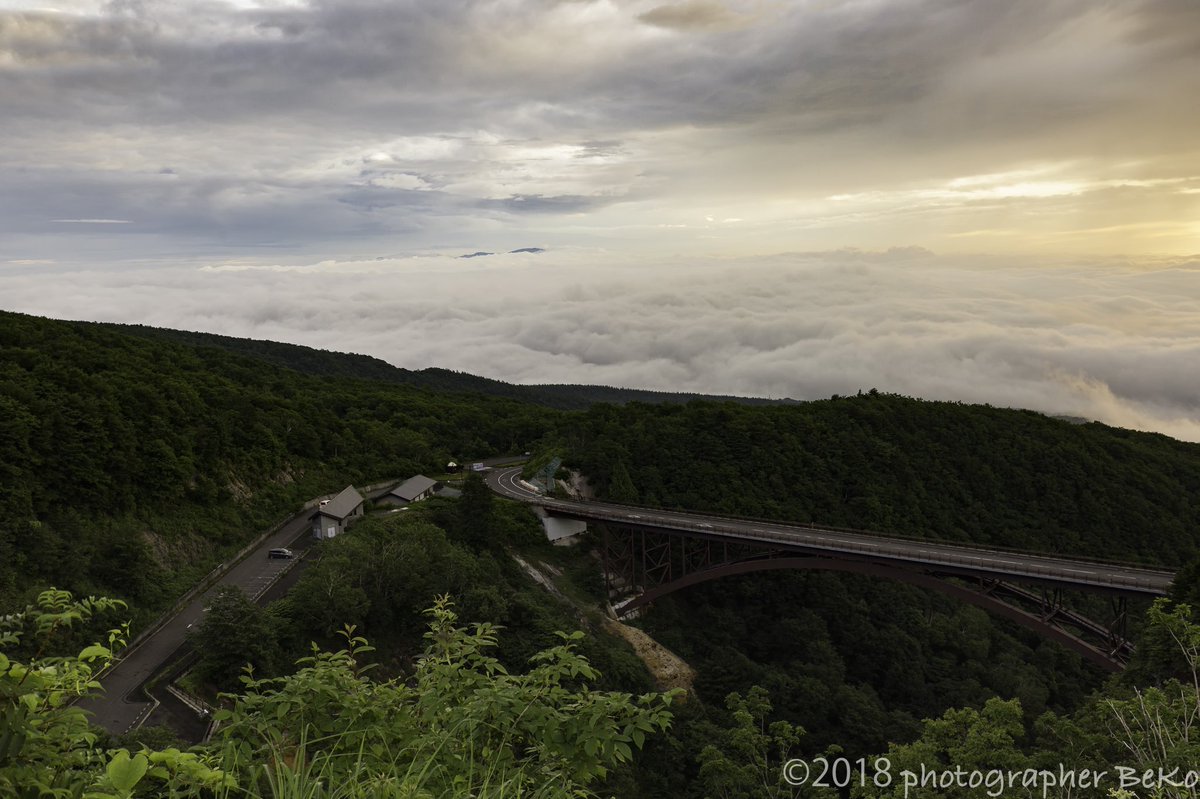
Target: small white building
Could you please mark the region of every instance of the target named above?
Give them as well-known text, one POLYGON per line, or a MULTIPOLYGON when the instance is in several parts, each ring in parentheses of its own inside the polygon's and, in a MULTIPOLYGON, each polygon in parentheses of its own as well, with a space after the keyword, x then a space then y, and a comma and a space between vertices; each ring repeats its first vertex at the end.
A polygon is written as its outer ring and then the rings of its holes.
POLYGON ((318 539, 332 538, 345 531, 350 522, 364 514, 364 499, 355 488, 351 485, 329 500, 322 501, 311 518, 314 537, 318 539))
POLYGON ((438 482, 423 475, 416 475, 401 483, 376 501, 380 504, 404 505, 425 499, 433 495, 436 490, 442 485, 438 482))

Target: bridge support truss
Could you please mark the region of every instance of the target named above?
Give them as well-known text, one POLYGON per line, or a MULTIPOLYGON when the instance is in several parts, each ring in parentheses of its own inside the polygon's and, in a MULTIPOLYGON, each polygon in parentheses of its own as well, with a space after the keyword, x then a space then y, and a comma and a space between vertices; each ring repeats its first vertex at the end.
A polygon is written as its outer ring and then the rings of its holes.
POLYGON ((839 571, 897 580, 939 592, 974 605, 1015 622, 1071 649, 1110 673, 1123 670, 1134 650, 1127 636, 1127 600, 1123 594, 1111 594, 1111 621, 1103 624, 1072 610, 1065 603, 1062 589, 1051 584, 1026 584, 947 571, 917 564, 883 563, 848 554, 806 551, 796 548, 774 548, 760 544, 741 544, 710 536, 652 529, 605 525, 602 531, 602 556, 608 597, 617 616, 627 616, 663 596, 683 588, 727 576, 780 569, 802 569, 839 571))

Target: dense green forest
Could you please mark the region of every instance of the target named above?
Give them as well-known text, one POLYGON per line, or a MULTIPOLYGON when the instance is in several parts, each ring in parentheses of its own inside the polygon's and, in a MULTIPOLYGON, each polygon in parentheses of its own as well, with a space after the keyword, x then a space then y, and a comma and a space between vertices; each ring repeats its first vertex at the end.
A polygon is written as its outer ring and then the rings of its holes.
POLYGON ((136 615, 165 605, 229 553, 305 499, 358 482, 440 471, 447 461, 520 450, 542 435, 545 409, 498 398, 435 393, 419 388, 355 379, 314 377, 215 349, 148 340, 93 324, 64 322, 6 313, 0 315, 0 596, 0 607, 12 606, 40 586, 51 584, 83 594, 100 593, 130 601, 136 615))
POLYGON ((373 380, 414 386, 442 392, 468 393, 513 399, 565 410, 582 410, 598 402, 620 404, 631 402, 658 403, 677 403, 697 399, 719 400, 751 405, 765 405, 791 401, 754 398, 714 396, 590 385, 549 384, 519 385, 436 367, 413 370, 397 367, 380 359, 365 355, 327 351, 286 343, 239 338, 208 333, 175 330, 136 325, 106 324, 113 330, 157 340, 220 349, 312 375, 373 380))
POLYGON ((583 627, 589 634, 577 647, 602 673, 601 687, 645 692, 653 687, 647 672, 628 645, 601 632, 601 592, 594 589, 587 612, 549 597, 506 552, 512 548, 555 563, 565 560, 582 585, 599 588, 594 563, 582 552, 566 553, 547 544, 537 518, 524 506, 494 500, 482 480, 472 477, 461 500, 430 499, 401 512, 371 516, 356 524, 351 532, 320 544, 319 555, 285 596, 262 609, 250 604, 238 591, 227 607, 213 607, 198 635, 203 658, 200 669, 215 689, 236 690, 243 663, 253 662, 260 675, 275 675, 307 652, 312 640, 334 647, 346 625, 353 625, 377 649, 373 658, 388 674, 401 674, 412 667, 412 657, 420 652, 425 620, 413 610, 430 606, 438 596, 452 595, 462 616, 498 624, 505 630, 505 642, 496 655, 508 669, 519 671, 534 653, 555 644, 557 631, 583 627))
MULTIPOLYGON (((346 485, 440 470, 445 462, 514 451, 559 452, 612 499, 1179 566, 1194 556, 1200 519, 1200 447, 1155 435, 1056 420, 1036 413, 923 401, 875 393, 811 403, 752 406, 730 402, 630 403, 563 412, 471 380, 421 385, 443 373, 429 369, 400 380, 382 362, 282 345, 213 340, 0 313, 0 609, 33 640, 29 619, 58 616, 34 600, 45 586, 111 596, 128 604, 107 612, 143 624, 216 563, 305 499, 346 485)), ((691 588, 658 602, 638 624, 689 661, 698 673, 688 701, 674 706, 669 730, 656 721, 639 757, 616 757, 634 738, 619 730, 574 782, 620 797, 769 797, 794 795, 775 781, 783 753, 893 754, 902 761, 1001 757, 1012 763, 1040 763, 1086 751, 1092 760, 1118 757, 1113 707, 1134 713, 1140 688, 1189 674, 1177 642, 1192 631, 1186 609, 1161 609, 1133 669, 1113 685, 1064 650, 945 598, 893 583, 825 573, 775 573, 732 578, 691 588), (954 739, 992 743, 954 750, 954 739)), ((421 674, 429 620, 421 612, 449 592, 464 620, 503 626, 500 644, 448 671, 485 689, 477 673, 524 675, 534 655, 555 649, 558 631, 584 630, 552 663, 583 654, 599 671, 583 681, 562 674, 563 697, 586 704, 593 689, 616 715, 631 712, 616 698, 650 690, 650 677, 625 644, 600 632, 598 618, 546 593, 514 564, 510 552, 532 553, 562 572, 560 588, 594 610, 604 599, 588 544, 570 551, 548 547, 529 511, 496 499, 474 486, 458 501, 430 501, 414 512, 370 519, 329 543, 287 596, 263 610, 234 595, 214 607, 213 628, 196 640, 208 688, 242 690, 238 675, 245 661, 255 662, 269 700, 244 697, 226 744, 240 746, 284 723, 264 716, 334 686, 353 689, 350 698, 395 690, 421 674), (370 640, 338 656, 345 623, 370 640), (326 653, 295 666, 315 639, 326 653)), ((514 780, 537 774, 545 796, 571 763, 551 753, 539 765, 513 760, 514 780)), ((129 741, 93 742, 78 770, 102 769, 129 741)), ((432 721, 415 712, 396 733, 429 742, 432 721)), ((197 754, 205 768, 237 769, 223 751, 197 754)), ((89 630, 55 638, 58 652, 84 647, 89 630)), ((0 666, 0 688, 8 668, 33 651, 14 645, 0 666)), ((497 696, 507 703, 524 688, 516 677, 497 696)), ((463 763, 438 763, 451 786, 463 763)), ((33 719, 0 710, 8 727, 33 719)), ((239 757, 276 757, 249 744, 239 757)), ((385 696, 399 708, 414 699, 402 692, 385 696)), ((1198 753, 1185 734, 1178 758, 1198 753)), ((469 629, 442 638, 475 642, 469 629)), ((442 681, 431 696, 458 696, 442 681)))
POLYGON ((1200 539, 1200 445, 1097 424, 1074 424, 1033 412, 918 400, 874 392, 793 406, 749 408, 728 404, 598 406, 564 424, 561 433, 576 465, 610 498, 656 505, 860 528, 896 534, 1090 556, 1177 567, 1195 555, 1200 539))

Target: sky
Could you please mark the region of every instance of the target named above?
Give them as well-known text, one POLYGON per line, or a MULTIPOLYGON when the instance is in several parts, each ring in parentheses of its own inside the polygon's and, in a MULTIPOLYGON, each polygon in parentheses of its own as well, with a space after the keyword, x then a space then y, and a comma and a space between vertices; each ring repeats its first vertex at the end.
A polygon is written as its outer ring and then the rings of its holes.
POLYGON ((280 340, 374 355, 404 367, 443 366, 516 382, 593 382, 644 388, 815 399, 872 388, 923 397, 1033 408, 1200 440, 1200 3, 1193 0, 681 0, 112 0, 0 0, 0 308, 57 317, 132 322, 280 340))

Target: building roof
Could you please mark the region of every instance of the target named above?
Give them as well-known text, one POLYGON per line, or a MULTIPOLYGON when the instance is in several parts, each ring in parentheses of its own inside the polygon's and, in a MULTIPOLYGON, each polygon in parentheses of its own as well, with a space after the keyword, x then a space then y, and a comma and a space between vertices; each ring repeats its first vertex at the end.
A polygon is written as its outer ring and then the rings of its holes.
POLYGON ((316 510, 318 514, 338 519, 343 519, 348 516, 363 503, 364 499, 352 485, 344 489, 327 503, 316 510))
POLYGON ((388 493, 406 501, 411 501, 417 497, 433 488, 438 482, 423 475, 417 475, 410 478, 394 488, 388 493))

